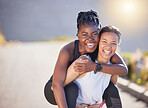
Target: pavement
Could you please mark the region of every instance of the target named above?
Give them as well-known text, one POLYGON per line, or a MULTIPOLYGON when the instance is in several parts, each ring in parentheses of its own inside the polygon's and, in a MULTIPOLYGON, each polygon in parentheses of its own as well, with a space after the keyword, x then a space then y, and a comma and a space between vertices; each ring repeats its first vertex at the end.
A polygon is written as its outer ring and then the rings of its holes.
MULTIPOLYGON (((50 41, 52 42, 43 42, 21 43, 8 43, 10 44, 4 46, 0 46, 0 108, 52 108, 56 108, 58 107, 52 105, 47 102, 44 96, 44 86, 47 81, 53 73, 54 65, 55 65, 60 49, 68 42, 54 42, 50 41)), ((148 108, 147 97, 141 100, 137 99, 139 98, 147 96, 147 91, 144 90, 135 86, 131 83, 126 80, 119 78, 118 84, 119 88, 119 92, 122 100, 123 108, 148 108), (136 94, 131 95, 134 90, 136 94), (136 95, 139 97, 135 99, 136 95), (127 92, 125 91, 130 90, 127 92)), ((103 108, 107 108, 105 106, 105 104, 103 108)))
POLYGON ((130 81, 125 79, 121 77, 119 77, 118 80, 118 87, 127 92, 136 97, 136 98, 145 102, 148 104, 148 90, 146 88, 139 85, 135 83, 131 82, 130 81))

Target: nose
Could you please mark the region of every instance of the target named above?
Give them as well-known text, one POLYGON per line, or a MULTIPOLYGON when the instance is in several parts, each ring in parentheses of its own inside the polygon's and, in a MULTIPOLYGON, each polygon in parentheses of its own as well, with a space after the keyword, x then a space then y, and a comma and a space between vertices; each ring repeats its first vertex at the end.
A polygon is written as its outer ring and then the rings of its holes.
POLYGON ((110 49, 112 47, 111 44, 107 44, 107 48, 110 49))
POLYGON ((94 39, 93 35, 90 35, 89 38, 89 40, 94 40, 94 39))

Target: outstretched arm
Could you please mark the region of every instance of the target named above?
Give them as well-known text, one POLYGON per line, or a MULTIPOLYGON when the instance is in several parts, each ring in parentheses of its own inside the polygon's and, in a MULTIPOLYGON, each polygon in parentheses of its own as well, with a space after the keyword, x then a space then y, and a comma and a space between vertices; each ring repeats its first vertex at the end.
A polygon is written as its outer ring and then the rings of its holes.
MULTIPOLYGON (((122 58, 118 55, 120 54, 115 53, 111 59, 111 63, 113 64, 102 64, 102 68, 101 72, 110 74, 115 75, 126 75, 128 72, 127 66, 126 65, 122 58)), ((88 59, 84 59, 86 60, 81 60, 81 63, 77 62, 75 63, 75 67, 74 67, 77 72, 83 73, 92 71, 96 69, 96 66, 97 64, 88 59)))

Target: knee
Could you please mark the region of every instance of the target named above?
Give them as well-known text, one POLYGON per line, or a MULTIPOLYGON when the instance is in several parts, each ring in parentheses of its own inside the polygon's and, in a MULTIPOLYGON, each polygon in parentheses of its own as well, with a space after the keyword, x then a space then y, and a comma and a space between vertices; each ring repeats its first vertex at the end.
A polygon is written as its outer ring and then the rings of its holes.
POLYGON ((52 83, 50 80, 45 84, 44 91, 44 95, 47 101, 51 104, 56 105, 56 103, 53 92, 51 89, 52 83))
POLYGON ((117 88, 111 81, 110 83, 106 90, 106 94, 114 98, 119 98, 119 93, 117 88))

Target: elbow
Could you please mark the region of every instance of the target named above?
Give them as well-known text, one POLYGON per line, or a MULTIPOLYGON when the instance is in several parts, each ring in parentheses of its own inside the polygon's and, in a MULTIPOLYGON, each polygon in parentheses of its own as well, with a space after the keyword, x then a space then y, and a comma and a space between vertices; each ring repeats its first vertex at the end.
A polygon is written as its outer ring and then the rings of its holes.
POLYGON ((53 81, 52 84, 52 90, 55 91, 62 87, 63 87, 61 83, 58 83, 53 81))
POLYGON ((128 73, 128 69, 125 65, 124 68, 123 75, 127 75, 128 73))
POLYGON ((120 64, 120 74, 117 75, 127 75, 128 73, 128 69, 126 65, 120 64))

